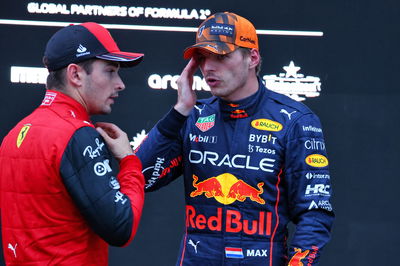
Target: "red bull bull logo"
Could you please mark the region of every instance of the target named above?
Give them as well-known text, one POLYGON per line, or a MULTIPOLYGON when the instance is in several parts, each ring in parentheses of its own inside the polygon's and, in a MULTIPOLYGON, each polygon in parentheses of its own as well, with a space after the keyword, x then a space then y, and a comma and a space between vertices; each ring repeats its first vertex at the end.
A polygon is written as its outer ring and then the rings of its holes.
POLYGON ((235 119, 239 118, 243 118, 248 117, 248 115, 245 110, 239 109, 231 111, 230 117, 235 119))
POLYGON ((237 200, 244 202, 247 198, 252 201, 261 204, 265 204, 265 200, 260 196, 263 192, 263 182, 258 183, 256 189, 242 180, 238 180, 235 176, 229 173, 225 173, 216 177, 212 177, 198 183, 198 177, 195 175, 193 175, 193 186, 195 189, 195 191, 191 192, 190 196, 195 197, 203 194, 208 198, 212 197, 217 201, 225 205, 231 204, 237 200))
POLYGON ((195 197, 200 195, 204 193, 207 198, 209 198, 218 196, 223 197, 223 195, 221 185, 215 178, 210 178, 198 183, 195 183, 198 181, 198 177, 195 175, 193 175, 193 185, 196 189, 195 191, 191 192, 190 197, 195 197))
POLYGON ((265 201, 259 195, 263 193, 263 188, 261 187, 265 184, 262 182, 258 183, 257 186, 259 190, 256 189, 252 187, 246 183, 242 180, 240 180, 233 184, 227 196, 229 198, 234 198, 242 202, 248 197, 250 199, 260 204, 265 204, 265 201))
POLYGON ((308 255, 309 251, 310 250, 306 250, 302 252, 302 250, 298 248, 294 248, 295 253, 296 252, 291 259, 288 264, 288 266, 304 266, 304 264, 302 262, 303 259, 308 255))

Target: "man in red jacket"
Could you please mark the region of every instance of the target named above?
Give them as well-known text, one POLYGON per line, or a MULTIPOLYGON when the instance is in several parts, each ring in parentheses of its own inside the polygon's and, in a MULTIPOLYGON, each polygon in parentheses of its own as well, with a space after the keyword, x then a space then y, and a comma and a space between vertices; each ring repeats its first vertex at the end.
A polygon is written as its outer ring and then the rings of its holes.
POLYGON ((109 33, 105 28, 95 23, 85 23, 66 27, 55 33, 47 44, 43 61, 49 71, 46 94, 40 106, 15 126, 3 140, 0 150, 0 175, 2 240, 4 254, 7 265, 108 265, 108 245, 121 246, 127 245, 135 235, 141 215, 144 199, 144 182, 141 163, 131 149, 126 133, 113 124, 99 123, 96 128, 91 122, 89 116, 96 114, 107 114, 111 112, 111 106, 125 86, 118 73, 120 67, 128 67, 139 64, 144 54, 121 52, 109 33), (119 172, 115 171, 111 166, 112 156, 119 161, 119 172))

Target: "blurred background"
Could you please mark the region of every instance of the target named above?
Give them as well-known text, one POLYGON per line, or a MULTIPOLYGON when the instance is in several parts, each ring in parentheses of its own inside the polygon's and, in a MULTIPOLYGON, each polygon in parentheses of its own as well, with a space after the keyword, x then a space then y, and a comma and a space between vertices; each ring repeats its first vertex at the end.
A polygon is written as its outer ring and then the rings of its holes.
MULTIPOLYGON (((31 1, 2 1, 0 11, 0 49, 3 62, 0 66, 0 87, 2 91, 0 101, 0 140, 20 120, 40 104, 44 95, 46 72, 41 62, 46 42, 55 31, 71 23, 93 21, 107 26, 121 49, 145 54, 144 61, 137 67, 120 71, 126 87, 116 102, 111 115, 93 117, 94 121, 114 122, 127 132, 133 143, 137 144, 152 127, 173 105, 176 99, 176 79, 187 62, 182 57, 183 49, 195 42, 195 29, 206 16, 221 11, 234 12, 249 19, 258 30, 260 47, 263 63, 260 75, 269 89, 284 93, 309 106, 321 119, 325 135, 334 192, 333 203, 336 214, 332 240, 324 250, 320 266, 345 265, 397 265, 400 234, 399 194, 400 174, 396 172, 396 163, 400 158, 399 88, 400 2, 392 0, 373 1, 369 0, 322 1, 312 0, 219 1, 205 0, 201 1, 165 0, 129 1, 119 0, 31 1)), ((178 248, 184 229, 184 197, 182 179, 159 191, 146 194, 144 211, 136 238, 127 248, 110 248, 110 265, 174 265, 178 254, 178 248)), ((200 99, 210 95, 199 74, 194 85, 200 99)))

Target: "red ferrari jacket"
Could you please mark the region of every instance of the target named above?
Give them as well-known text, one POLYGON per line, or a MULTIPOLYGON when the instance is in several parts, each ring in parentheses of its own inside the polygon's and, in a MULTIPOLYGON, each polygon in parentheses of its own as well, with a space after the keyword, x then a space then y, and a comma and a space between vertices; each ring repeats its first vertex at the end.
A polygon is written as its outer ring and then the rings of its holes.
POLYGON ((16 125, 3 140, 0 151, 0 162, 1 208, 3 251, 7 265, 108 265, 108 245, 123 246, 131 241, 136 231, 141 214, 144 198, 144 182, 139 159, 135 156, 128 156, 119 162, 120 171, 116 174, 111 165, 112 157, 103 140, 94 128, 83 106, 68 96, 56 91, 48 91, 40 107, 16 125))

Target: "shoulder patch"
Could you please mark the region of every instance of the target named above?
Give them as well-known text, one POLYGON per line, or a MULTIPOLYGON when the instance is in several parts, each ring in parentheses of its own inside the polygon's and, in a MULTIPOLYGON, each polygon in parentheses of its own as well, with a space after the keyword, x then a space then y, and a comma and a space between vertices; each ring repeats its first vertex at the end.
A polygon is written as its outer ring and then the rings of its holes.
POLYGON ((25 124, 21 129, 18 135, 16 144, 19 149, 22 144, 25 138, 26 137, 29 130, 32 125, 30 124, 25 124))

